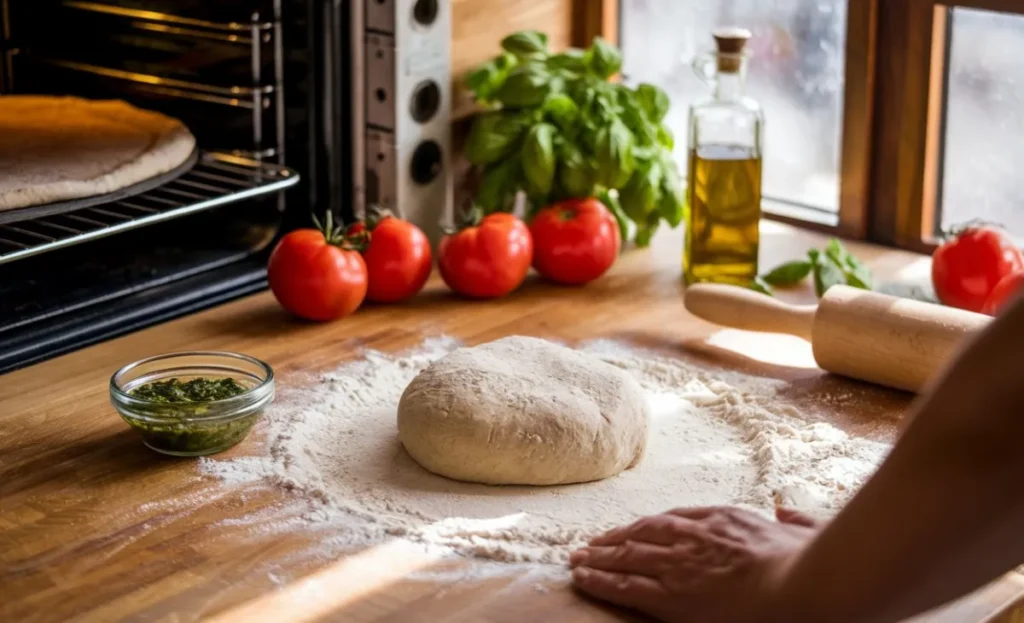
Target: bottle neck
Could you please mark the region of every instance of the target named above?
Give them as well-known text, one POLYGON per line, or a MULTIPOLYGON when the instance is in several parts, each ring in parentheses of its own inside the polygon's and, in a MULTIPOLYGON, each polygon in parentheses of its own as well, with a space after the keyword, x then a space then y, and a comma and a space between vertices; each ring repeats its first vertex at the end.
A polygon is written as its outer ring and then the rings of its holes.
POLYGON ((742 70, 737 72, 720 72, 717 77, 715 92, 716 99, 724 101, 732 101, 740 99, 745 95, 745 77, 742 70))

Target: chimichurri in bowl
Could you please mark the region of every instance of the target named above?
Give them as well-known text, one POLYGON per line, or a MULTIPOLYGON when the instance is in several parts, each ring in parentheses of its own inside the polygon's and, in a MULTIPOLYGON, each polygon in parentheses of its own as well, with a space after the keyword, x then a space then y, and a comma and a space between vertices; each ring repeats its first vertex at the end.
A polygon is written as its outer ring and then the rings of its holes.
POLYGON ((145 445, 158 452, 175 456, 203 456, 226 450, 244 439, 274 396, 274 375, 269 365, 255 358, 235 353, 211 351, 193 351, 155 356, 127 365, 116 372, 110 380, 111 402, 126 423, 140 434, 145 445))

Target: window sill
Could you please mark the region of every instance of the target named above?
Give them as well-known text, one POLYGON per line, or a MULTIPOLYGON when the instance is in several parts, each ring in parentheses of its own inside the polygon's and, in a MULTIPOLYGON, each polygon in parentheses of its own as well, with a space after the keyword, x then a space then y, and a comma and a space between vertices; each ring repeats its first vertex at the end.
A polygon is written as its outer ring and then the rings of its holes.
POLYGON ((821 209, 765 198, 762 202, 762 211, 765 218, 816 231, 826 233, 838 234, 839 220, 838 214, 821 209))

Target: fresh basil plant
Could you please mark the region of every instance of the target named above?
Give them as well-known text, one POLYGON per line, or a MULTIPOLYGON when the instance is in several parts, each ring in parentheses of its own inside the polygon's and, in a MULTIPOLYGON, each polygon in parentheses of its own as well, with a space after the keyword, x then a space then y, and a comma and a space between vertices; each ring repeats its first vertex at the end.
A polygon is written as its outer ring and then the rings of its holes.
POLYGON ((489 109, 475 117, 465 148, 466 158, 484 171, 476 201, 483 212, 511 211, 517 191, 525 191, 532 210, 571 197, 600 196, 618 220, 623 238, 645 246, 662 222, 676 228, 684 218, 683 183, 672 154, 675 138, 663 121, 671 105, 667 94, 655 85, 641 84, 634 88, 608 80, 621 70, 622 60, 619 49, 598 37, 589 48, 550 52, 546 34, 534 30, 511 34, 502 41, 503 53, 469 73, 465 82, 477 101, 489 109))

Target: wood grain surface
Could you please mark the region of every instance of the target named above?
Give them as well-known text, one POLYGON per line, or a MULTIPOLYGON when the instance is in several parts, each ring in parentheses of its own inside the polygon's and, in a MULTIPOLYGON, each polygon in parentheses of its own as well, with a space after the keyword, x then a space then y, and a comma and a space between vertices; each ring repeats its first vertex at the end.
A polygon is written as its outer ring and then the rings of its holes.
MULTIPOLYGON (((909 395, 827 376, 814 367, 807 344, 792 336, 758 335, 717 328, 686 315, 681 300, 679 232, 658 238, 651 250, 626 252, 611 274, 585 288, 563 289, 533 280, 505 300, 479 303, 455 299, 436 278, 422 295, 406 305, 364 308, 348 319, 318 326, 285 316, 268 293, 254 296, 0 377, 0 621, 305 621, 416 622, 625 621, 641 619, 582 600, 551 574, 525 570, 460 580, 457 572, 480 564, 470 560, 435 560, 397 540, 343 556, 325 556, 321 542, 331 534, 288 527, 303 505, 296 495, 272 488, 231 486, 201 477, 194 460, 164 458, 145 448, 108 405, 108 378, 117 367, 150 354, 191 349, 237 350, 269 361, 278 373, 279 388, 309 381, 307 373, 339 365, 367 348, 394 351, 413 347, 427 337, 444 333, 474 344, 514 333, 577 340, 611 338, 651 348, 707 368, 728 368, 790 381, 781 398, 856 435, 892 440, 909 395), (427 569, 450 568, 450 575, 412 573, 427 569)), ((1024 590, 1020 576, 1013 575, 924 620, 946 623, 979 622, 995 614, 1024 590)), ((765 223, 762 259, 767 264, 796 256, 823 239, 776 224, 765 223)), ((927 261, 904 252, 856 247, 879 275, 914 275, 927 270, 927 261)), ((241 456, 259 451, 259 427, 248 440, 220 457, 241 456)), ((802 290, 785 295, 795 302, 814 300, 812 293, 802 290)))
POLYGON ((501 2, 490 0, 452 0, 452 117, 456 120, 467 117, 477 110, 471 95, 463 85, 466 74, 479 65, 498 55, 501 50, 500 41, 509 34, 522 30, 540 30, 548 35, 550 48, 560 50, 572 44, 573 38, 575 5, 585 4, 594 0, 505 0, 501 2))

